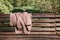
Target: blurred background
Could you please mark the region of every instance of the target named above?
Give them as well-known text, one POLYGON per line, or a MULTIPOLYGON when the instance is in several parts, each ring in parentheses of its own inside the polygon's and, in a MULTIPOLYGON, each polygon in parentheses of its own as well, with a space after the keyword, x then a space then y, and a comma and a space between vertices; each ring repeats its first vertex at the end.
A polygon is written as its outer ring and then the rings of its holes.
POLYGON ((26 11, 30 13, 53 13, 54 12, 55 13, 59 13, 60 11, 59 12, 60 8, 60 2, 59 4, 60 0, 0 0, 0 13, 7 14, 17 12, 21 12, 26 11))

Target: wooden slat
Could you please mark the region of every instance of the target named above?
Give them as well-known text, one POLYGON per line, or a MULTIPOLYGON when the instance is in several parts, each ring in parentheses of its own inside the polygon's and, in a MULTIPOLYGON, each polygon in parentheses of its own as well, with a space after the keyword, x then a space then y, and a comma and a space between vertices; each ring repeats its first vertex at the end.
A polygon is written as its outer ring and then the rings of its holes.
MULTIPOLYGON (((55 19, 43 19, 41 20, 32 20, 32 22, 55 22, 55 19)), ((7 20, 3 19, 5 20, 0 20, 0 22, 9 22, 9 20, 7 20)), ((56 19, 57 22, 60 22, 60 19, 56 19)))
MULTIPOLYGON (((54 32, 31 32, 31 34, 57 34, 54 32)), ((0 32, 0 34, 22 34, 24 33, 20 33, 10 32, 0 32)))
POLYGON ((36 17, 40 17, 38 18, 42 17, 46 18, 47 17, 55 17, 54 14, 34 14, 31 16, 36 17))
MULTIPOLYGON (((34 23, 31 25, 34 26, 60 26, 60 23, 56 23, 57 24, 55 25, 55 23, 34 23)), ((8 23, 6 24, 0 24, 0 26, 10 26, 8 23)))
POLYGON ((57 31, 57 35, 59 35, 60 37, 60 32, 57 31))
MULTIPOLYGON (((32 31, 40 32, 41 31, 55 31, 55 28, 39 28, 35 27, 37 28, 32 28, 32 31)), ((60 28, 59 27, 59 29, 60 29, 60 28)))
POLYGON ((57 28, 55 29, 60 31, 60 27, 55 27, 57 28))
POLYGON ((3 19, 5 20, 0 20, 0 24, 2 22, 9 22, 9 20, 7 20, 3 19))
POLYGON ((9 26, 9 24, 0 24, 0 26, 9 26))
MULTIPOLYGON (((54 17, 54 14, 33 14, 33 17, 54 17)), ((0 17, 9 17, 11 15, 9 14, 0 14, 0 17)))
POLYGON ((37 24, 33 24, 33 26, 55 26, 55 24, 51 23, 53 24, 49 23, 41 23, 39 24, 38 22, 37 24))
POLYGON ((55 22, 55 19, 43 19, 41 20, 32 20, 32 22, 55 22))
POLYGON ((54 32, 31 32, 31 34, 46 34, 44 35, 49 34, 57 34, 54 32))
POLYGON ((55 23, 57 24, 53 23, 41 23, 39 24, 38 22, 37 24, 33 24, 33 26, 60 26, 60 23, 55 23))
POLYGON ((60 19, 60 15, 55 15, 55 17, 59 17, 60 19))
MULTIPOLYGON (((33 29, 32 27, 32 32, 37 31, 35 32, 39 32, 44 31, 42 32, 47 31, 49 32, 50 31, 55 31, 55 26, 54 28, 44 28, 34 27, 33 29)), ((60 27, 56 27, 56 30, 59 30, 60 32, 60 27)))
POLYGON ((50 22, 56 22, 54 21, 59 22, 60 22, 60 19, 38 19, 36 20, 32 19, 32 22, 47 22, 45 23, 50 22))
MULTIPOLYGON (((55 25, 55 23, 34 23, 31 25, 34 26, 60 26, 60 23, 56 23, 57 24, 55 25)), ((6 24, 0 24, 0 26, 10 26, 8 23, 6 24)))
MULTIPOLYGON (((33 14, 33 17, 54 17, 54 14, 33 14)), ((9 17, 11 15, 9 14, 0 14, 0 17, 9 17)), ((60 17, 60 15, 55 15, 56 17, 60 17)))
POLYGON ((4 17, 10 17, 10 14, 0 14, 0 18, 2 17, 6 18, 4 17))
MULTIPOLYGON (((55 19, 43 19, 41 20, 32 20, 32 22, 55 22, 55 19)), ((2 20, 4 19, 0 20, 0 22, 8 22, 10 21, 6 19, 2 20)), ((60 21, 59 19, 56 19, 56 21, 60 21)))
POLYGON ((59 15, 51 14, 33 14, 33 17, 60 17, 60 13, 59 15))
POLYGON ((35 39, 40 40, 38 39, 46 40, 59 40, 60 38, 60 36, 54 35, 0 35, 0 40, 2 37, 2 40, 8 40, 6 39, 11 40, 15 40, 19 39, 18 40, 22 39, 23 40, 27 40, 25 39, 30 40, 28 39, 32 40, 32 38, 35 40, 35 39), (45 38, 46 38, 47 39, 45 39, 45 38))
POLYGON ((56 19, 55 18, 56 22, 60 22, 60 19, 56 19))
POLYGON ((10 27, 3 26, 5 27, 0 27, 0 32, 14 32, 15 31, 15 27, 12 27, 8 26, 10 27))
POLYGON ((56 26, 60 26, 60 23, 56 23, 56 26))

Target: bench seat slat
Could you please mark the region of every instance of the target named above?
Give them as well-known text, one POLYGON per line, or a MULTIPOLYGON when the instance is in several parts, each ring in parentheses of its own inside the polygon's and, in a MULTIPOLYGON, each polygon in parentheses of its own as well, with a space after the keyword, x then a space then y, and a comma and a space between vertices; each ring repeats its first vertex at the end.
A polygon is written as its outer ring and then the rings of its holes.
MULTIPOLYGON (((31 34, 57 34, 54 32, 31 32, 31 34)), ((23 33, 19 33, 11 32, 0 32, 0 34, 21 34, 23 33)))
POLYGON ((57 34, 54 32, 31 32, 31 34, 46 34, 44 35, 49 34, 57 34))

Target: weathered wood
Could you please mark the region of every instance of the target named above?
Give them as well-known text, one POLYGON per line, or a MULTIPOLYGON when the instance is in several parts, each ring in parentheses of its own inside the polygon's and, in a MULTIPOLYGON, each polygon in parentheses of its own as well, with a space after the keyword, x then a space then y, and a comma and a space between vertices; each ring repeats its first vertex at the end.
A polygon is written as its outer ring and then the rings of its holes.
POLYGON ((37 22, 35 23, 39 22, 42 23, 40 22, 47 23, 51 23, 56 22, 60 22, 60 19, 35 19, 37 20, 32 19, 32 22, 37 22))
POLYGON ((0 14, 0 18, 7 18, 8 17, 9 19, 10 15, 11 14, 0 14))
POLYGON ((60 19, 60 15, 55 15, 55 17, 59 17, 60 19))
POLYGON ((58 18, 54 19, 57 21, 55 22, 60 22, 60 19, 56 19, 58 18))
MULTIPOLYGON (((46 40, 49 40, 49 38, 51 38, 50 40, 53 40, 52 38, 53 38, 57 40, 59 39, 60 40, 60 36, 59 35, 60 35, 60 14, 58 15, 58 14, 45 14, 43 13, 43 14, 34 14, 32 15, 32 25, 33 26, 31 31, 31 34, 27 35, 27 34, 23 34, 23 33, 17 33, 15 32, 15 28, 13 32, 9 32, 10 29, 12 31, 14 29, 8 28, 8 29, 6 28, 6 29, 2 28, 1 27, 12 27, 9 25, 10 19, 9 18, 10 17, 10 14, 2 14, 0 15, 0 31, 2 30, 2 32, 0 32, 0 40, 5 40, 6 39, 6 40, 45 40, 44 38, 46 38, 46 40), (4 31, 8 31, 8 32, 4 32, 4 31), (55 27, 56 27, 56 30, 55 30, 55 27), (57 31, 57 34, 56 34, 56 31, 57 31), (41 38, 43 38, 41 39, 41 38), (57 38, 59 38, 57 39, 57 38)), ((13 26, 14 28, 17 26, 13 26)))
POLYGON ((33 14, 33 17, 40 17, 38 18, 42 17, 46 18, 47 17, 55 17, 54 14, 33 14))
POLYGON ((56 32, 31 32, 31 34, 56 34, 56 32))
POLYGON ((5 20, 0 20, 0 23, 5 22, 9 22, 9 20, 7 20, 3 19, 5 20))
POLYGON ((0 24, 0 26, 9 26, 9 24, 0 24))
MULTIPOLYGON (((43 31, 43 32, 46 31, 55 31, 55 28, 38 28, 40 27, 36 28, 37 27, 33 28, 32 27, 32 31, 40 32, 43 31)), ((58 31, 58 28, 57 29, 58 31)), ((60 28, 59 29, 60 31, 60 28)))
POLYGON ((53 23, 39 23, 41 24, 38 23, 36 24, 31 24, 34 26, 60 26, 60 23, 55 23, 57 24, 53 23))
MULTIPOLYGON (((56 34, 56 32, 32 32, 29 34, 56 34)), ((0 34, 22 34, 24 33, 20 33, 10 32, 0 32, 0 34)), ((59 33, 60 33, 60 32, 59 31, 59 33)))
MULTIPOLYGON (((60 17, 60 15, 50 14, 33 14, 33 17, 60 17)), ((3 18, 8 17, 11 15, 9 14, 0 14, 0 17, 5 17, 3 18)))
MULTIPOLYGON (((33 17, 54 17, 54 14, 33 14, 33 17)), ((0 14, 0 17, 9 17, 11 15, 9 14, 0 14)))
POLYGON ((10 35, 6 34, 8 35, 0 35, 0 38, 54 38, 58 39, 56 38, 60 39, 60 37, 57 35, 41 35, 43 34, 39 35, 34 34, 36 35, 19 35, 21 34, 15 35, 10 35))
POLYGON ((4 27, 0 27, 0 32, 14 32, 15 31, 15 27, 10 27, 6 26, 8 27, 5 26, 4 27))
POLYGON ((47 22, 45 23, 51 22, 55 22, 55 19, 44 19, 40 20, 32 20, 32 22, 44 22, 42 23, 47 22))
MULTIPOLYGON (((46 26, 44 27, 49 26, 60 26, 60 23, 55 23, 57 24, 53 23, 36 23, 38 24, 34 23, 33 22, 32 26, 37 26, 35 27, 40 26, 46 26)), ((7 24, 0 24, 0 26, 10 26, 9 23, 5 23, 7 24)))
MULTIPOLYGON (((33 26, 31 34, 34 34, 35 33, 35 34, 54 34, 54 33, 51 33, 55 31, 55 25, 57 30, 60 30, 60 27, 58 29, 57 26, 60 26, 60 14, 58 15, 57 14, 34 14, 32 15, 32 26, 33 26), (42 33, 42 31, 45 33, 42 33), (35 18, 34 20, 33 18, 35 18), (38 18, 37 20, 36 18, 38 18), (35 26, 36 28, 34 28, 35 26), (42 27, 41 29, 40 27, 42 27), (52 28, 52 27, 54 27, 52 28), (41 19, 42 18, 42 19, 41 19), (36 19, 36 20, 35 19, 36 19), (49 26, 49 27, 48 26, 49 26), (39 28, 38 27, 39 27, 39 28), (43 28, 44 27, 44 28, 43 28), (47 27, 48 27, 48 28, 47 27), (51 28, 50 27, 51 27, 51 28), (46 33, 47 32, 47 33, 46 33), (49 33, 50 32, 50 33, 49 33)), ((1 16, 0 16, 0 28, 1 26, 5 26, 6 27, 6 26, 11 26, 9 25, 9 17, 10 17, 10 14, 1 14, 1 16)), ((15 32, 11 33, 11 34, 16 34, 15 32)), ((10 34, 10 33, 7 33, 7 34, 10 34)), ((14 27, 14 26, 13 26, 14 27)))
POLYGON ((55 26, 55 24, 51 23, 53 24, 49 23, 41 23, 39 24, 38 22, 37 24, 33 24, 33 26, 55 26))
MULTIPOLYGON (((54 32, 55 30, 55 28, 45 28, 33 27, 32 30, 32 32, 54 32)), ((56 27, 56 30, 59 31, 60 31, 60 27, 56 27)))

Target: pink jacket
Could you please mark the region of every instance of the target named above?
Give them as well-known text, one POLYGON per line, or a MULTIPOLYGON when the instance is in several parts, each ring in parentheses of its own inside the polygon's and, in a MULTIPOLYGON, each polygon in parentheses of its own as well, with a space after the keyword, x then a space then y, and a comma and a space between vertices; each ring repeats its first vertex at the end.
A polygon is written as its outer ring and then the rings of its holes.
POLYGON ((22 12, 24 13, 20 13, 10 14, 10 26, 17 26, 15 29, 16 34, 17 33, 21 33, 30 34, 30 33, 32 26, 32 15, 26 12, 22 12), (22 30, 21 31, 21 29, 22 29, 22 30))

